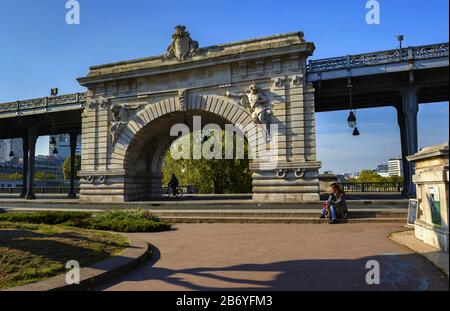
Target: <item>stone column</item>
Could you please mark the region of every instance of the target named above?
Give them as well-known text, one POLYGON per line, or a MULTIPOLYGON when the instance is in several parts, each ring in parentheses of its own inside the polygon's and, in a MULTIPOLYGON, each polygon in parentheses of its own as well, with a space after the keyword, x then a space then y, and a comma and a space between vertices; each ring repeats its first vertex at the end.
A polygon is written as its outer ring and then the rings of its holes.
POLYGON ((22 192, 20 196, 21 198, 25 198, 27 193, 27 183, 28 169, 29 149, 28 137, 29 136, 25 135, 22 137, 23 145, 23 153, 22 174, 22 192))
POLYGON ((36 199, 36 197, 34 191, 34 185, 35 163, 35 150, 37 138, 37 128, 35 127, 29 127, 28 132, 28 138, 29 150, 28 161, 27 184, 27 192, 25 197, 27 200, 31 200, 36 199))
POLYGON ((77 133, 71 131, 70 136, 70 141, 71 157, 70 170, 70 188, 68 196, 68 198, 73 199, 77 197, 75 189, 75 177, 76 173, 75 169, 76 155, 77 137, 77 133))
POLYGON ((402 150, 404 182, 404 187, 402 195, 409 197, 414 197, 416 193, 416 189, 412 181, 412 177, 414 173, 414 164, 407 161, 406 157, 415 154, 418 150, 418 140, 417 117, 419 107, 417 89, 415 86, 409 86, 399 90, 402 97, 402 104, 397 109, 398 121, 400 129, 402 150))

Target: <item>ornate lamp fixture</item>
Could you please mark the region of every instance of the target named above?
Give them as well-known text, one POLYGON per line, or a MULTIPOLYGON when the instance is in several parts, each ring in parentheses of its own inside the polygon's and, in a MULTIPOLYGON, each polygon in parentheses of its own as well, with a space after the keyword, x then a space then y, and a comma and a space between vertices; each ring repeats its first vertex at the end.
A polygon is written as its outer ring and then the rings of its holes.
POLYGON ((50 140, 50 145, 52 148, 52 153, 53 155, 57 155, 58 153, 57 147, 57 143, 55 138, 53 135, 50 140))
POLYGON ((14 157, 15 155, 13 150, 11 150, 9 154, 9 157, 14 157))
POLYGON ((350 112, 349 116, 347 120, 350 128, 355 128, 356 126, 356 117, 353 111, 350 111, 350 112))
POLYGON ((349 127, 354 129, 353 134, 353 136, 359 136, 360 134, 359 130, 358 130, 357 126, 356 109, 353 109, 353 94, 352 90, 353 86, 351 79, 349 76, 348 81, 348 82, 346 86, 349 90, 349 95, 350 111, 349 116, 347 120, 349 127))

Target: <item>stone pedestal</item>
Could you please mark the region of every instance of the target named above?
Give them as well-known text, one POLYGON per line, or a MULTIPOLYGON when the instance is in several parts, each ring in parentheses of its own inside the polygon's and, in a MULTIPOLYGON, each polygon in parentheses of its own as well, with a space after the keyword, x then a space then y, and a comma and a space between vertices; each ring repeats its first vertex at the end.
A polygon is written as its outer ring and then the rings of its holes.
POLYGON ((311 162, 280 162, 275 170, 271 169, 265 169, 264 165, 253 163, 250 167, 253 172, 253 200, 259 202, 289 202, 312 201, 319 201, 319 170, 321 163, 319 162, 309 161, 311 162))
POLYGON ((321 174, 319 177, 319 187, 320 193, 327 193, 329 192, 329 188, 331 184, 339 182, 338 181, 337 176, 333 174, 321 174))
POLYGON ((448 142, 443 144, 429 147, 423 149, 414 155, 407 157, 408 161, 415 163, 415 174, 412 181, 416 184, 417 197, 419 205, 415 225, 415 237, 430 245, 448 252, 449 236, 449 216, 448 212, 449 200, 449 163, 448 142))

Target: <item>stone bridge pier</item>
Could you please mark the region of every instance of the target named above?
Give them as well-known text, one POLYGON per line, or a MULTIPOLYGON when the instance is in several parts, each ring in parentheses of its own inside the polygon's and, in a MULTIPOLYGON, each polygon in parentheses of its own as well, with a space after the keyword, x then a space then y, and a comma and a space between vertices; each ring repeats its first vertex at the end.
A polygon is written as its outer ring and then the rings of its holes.
POLYGON ((201 118, 202 126, 213 123, 223 128, 228 124, 243 128, 257 128, 245 134, 249 144, 257 156, 250 165, 253 175, 253 198, 257 201, 292 201, 319 200, 319 169, 321 164, 316 160, 316 143, 314 89, 311 83, 306 82, 306 59, 314 52, 314 43, 304 41, 303 33, 298 32, 202 48, 193 40, 183 26, 177 26, 166 55, 91 67, 88 76, 79 79, 80 84, 88 88, 87 103, 82 114, 82 168, 79 174, 82 179, 80 200, 94 202, 121 202, 157 198, 161 197, 161 168, 164 155, 178 136, 170 134, 174 124, 184 124, 191 131, 195 130, 194 118, 201 118), (260 160, 260 151, 269 147, 274 153, 269 160, 260 160), (270 127, 279 129, 268 136, 265 130, 270 127))

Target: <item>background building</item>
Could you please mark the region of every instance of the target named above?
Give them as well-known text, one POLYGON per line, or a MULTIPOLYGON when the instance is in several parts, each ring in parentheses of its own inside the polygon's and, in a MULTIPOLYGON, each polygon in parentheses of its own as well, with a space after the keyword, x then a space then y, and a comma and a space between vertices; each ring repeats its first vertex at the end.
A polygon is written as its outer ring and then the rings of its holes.
POLYGON ((376 171, 375 169, 375 173, 376 173, 382 177, 389 177, 389 165, 387 164, 380 164, 382 165, 378 165, 376 171))
POLYGON ((401 157, 399 157, 395 158, 389 159, 388 164, 388 170, 389 176, 396 176, 403 177, 403 162, 401 157))
POLYGON ((4 140, 0 140, 0 163, 4 163, 9 161, 13 159, 14 158, 23 158, 23 156, 22 139, 8 139, 4 140))
MULTIPOLYGON (((68 134, 62 134, 58 135, 55 135, 50 137, 49 142, 49 155, 52 155, 60 159, 64 160, 68 157, 70 156, 70 135, 68 134), (54 138, 56 142, 56 146, 55 146, 51 144, 52 138, 54 138), (53 154, 54 148, 56 147, 58 152, 57 154, 53 154)), ((81 135, 80 135, 78 136, 77 137, 77 143, 76 154, 79 155, 81 154, 81 135)))
MULTIPOLYGON (((35 172, 41 172, 47 174, 51 174, 55 176, 55 180, 62 181, 64 180, 63 168, 62 168, 64 160, 56 157, 50 156, 44 156, 36 156, 35 161, 35 172)), ((0 175, 8 175, 17 173, 22 175, 23 159, 17 157, 12 160, 0 164, 0 175)))

